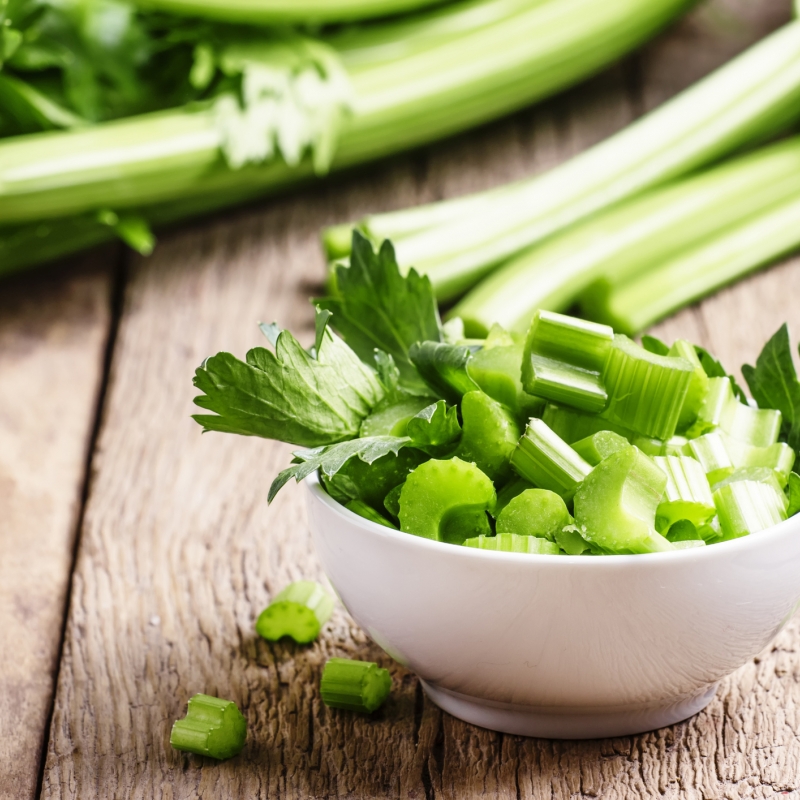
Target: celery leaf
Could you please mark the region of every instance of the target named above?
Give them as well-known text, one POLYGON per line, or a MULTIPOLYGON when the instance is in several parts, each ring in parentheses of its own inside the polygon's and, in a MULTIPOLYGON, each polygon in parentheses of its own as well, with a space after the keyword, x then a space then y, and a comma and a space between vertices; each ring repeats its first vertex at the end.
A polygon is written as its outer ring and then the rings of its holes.
POLYGON ((409 358, 430 388, 450 402, 456 404, 465 393, 481 388, 467 373, 467 365, 472 355, 473 348, 465 345, 454 345, 431 341, 425 341, 414 344, 409 352, 409 358))
POLYGON ((249 351, 244 362, 224 352, 207 359, 195 374, 194 383, 204 394, 195 399, 195 404, 215 414, 193 416, 204 429, 270 438, 308 447, 330 444, 357 437, 361 422, 386 393, 374 372, 362 362, 344 342, 327 328, 322 331, 321 342, 316 358, 305 350, 287 330, 277 334, 274 353, 266 348, 255 348, 249 351))
POLYGON ((795 367, 787 324, 784 323, 763 348, 757 359, 755 367, 748 365, 742 366, 742 372, 754 398, 759 407, 779 410, 782 415, 782 437, 796 451, 800 452, 800 384, 795 367))
POLYGON ((335 295, 314 300, 318 308, 331 310, 334 315, 331 323, 364 362, 372 363, 375 348, 381 350, 392 357, 399 372, 399 387, 411 393, 429 393, 409 357, 409 349, 417 342, 429 340, 439 342, 442 338, 442 330, 432 286, 428 278, 411 269, 405 277, 401 274, 391 242, 385 241, 376 254, 368 239, 354 230, 350 265, 336 264, 334 276, 335 295))

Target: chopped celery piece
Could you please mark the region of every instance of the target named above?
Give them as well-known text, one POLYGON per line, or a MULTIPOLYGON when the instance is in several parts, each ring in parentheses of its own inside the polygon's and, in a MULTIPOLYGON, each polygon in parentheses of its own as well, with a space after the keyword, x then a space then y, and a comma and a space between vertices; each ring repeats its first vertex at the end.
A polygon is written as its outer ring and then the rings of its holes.
POLYGON ((399 518, 400 506, 400 496, 404 484, 401 483, 388 492, 383 503, 385 509, 395 518, 399 518))
POLYGON ((512 533, 499 533, 495 536, 480 536, 469 539, 464 542, 465 546, 493 551, 553 555, 560 555, 560 550, 558 545, 540 537, 525 535, 519 535, 512 533))
POLYGON ((338 502, 345 504, 352 500, 359 500, 380 511, 383 507, 384 499, 389 491, 404 481, 410 471, 426 460, 427 456, 422 452, 410 447, 405 447, 396 454, 390 453, 375 460, 371 465, 358 458, 350 458, 335 475, 328 477, 321 471, 320 476, 326 491, 338 502))
POLYGON ((465 394, 461 403, 463 426, 462 436, 454 454, 462 460, 475 463, 479 469, 493 480, 502 481, 511 476, 510 462, 520 436, 520 430, 514 418, 506 408, 481 391, 473 391, 465 394))
POLYGON ((525 490, 535 488, 527 481, 518 477, 514 477, 497 492, 497 499, 494 513, 495 519, 511 501, 525 490))
POLYGON ((787 515, 791 517, 800 512, 800 475, 793 472, 789 474, 787 491, 788 493, 788 502, 787 515))
POLYGON ((511 409, 517 416, 526 418, 539 415, 543 409, 545 401, 524 391, 520 377, 523 351, 522 344, 515 344, 490 347, 486 346, 473 354, 467 365, 468 375, 486 394, 511 409))
POLYGON ((580 483, 592 470, 591 466, 541 420, 535 418, 530 421, 511 458, 511 465, 518 475, 540 488, 553 491, 567 501, 571 499, 580 483))
POLYGON ((656 355, 647 351, 623 335, 616 335, 602 376, 609 396, 609 402, 604 414, 608 419, 644 435, 666 440, 674 435, 694 371, 692 364, 682 358, 656 355))
POLYGON ((392 681, 388 670, 378 667, 377 663, 338 658, 330 658, 325 664, 320 684, 320 694, 325 705, 329 707, 367 713, 373 712, 383 704, 390 694, 392 681))
POLYGON ((786 507, 786 499, 782 491, 767 483, 749 480, 738 480, 721 486, 715 490, 713 494, 721 526, 722 540, 728 540, 759 532, 780 523, 787 518, 786 507))
POLYGON ((679 541, 696 540, 700 537, 697 526, 687 519, 680 519, 672 524, 667 530, 660 531, 670 542, 674 543, 679 541))
POLYGON ((737 469, 727 477, 712 486, 712 492, 715 492, 727 485, 742 481, 746 481, 762 483, 770 487, 786 502, 783 504, 788 506, 788 500, 783 491, 783 486, 779 481, 775 473, 772 469, 764 467, 751 467, 737 469))
POLYGON ((678 419, 678 430, 684 431, 695 422, 708 394, 709 386, 709 379, 692 344, 685 340, 676 340, 666 355, 683 358, 693 366, 693 372, 685 400, 678 419))
POLYGON ((346 504, 346 508, 352 512, 370 521, 389 528, 397 529, 396 526, 381 514, 361 501, 357 500, 353 500, 346 504))
POLYGON ((732 437, 725 437, 725 445, 736 468, 749 468, 764 467, 772 469, 781 486, 785 487, 795 462, 796 454, 792 447, 784 442, 776 443, 767 447, 759 447, 742 442, 732 437))
POLYGON ((534 315, 525 343, 525 359, 523 363, 523 383, 525 383, 529 356, 535 355, 552 360, 566 363, 599 374, 604 368, 614 337, 614 333, 611 327, 570 316, 542 310, 538 310, 534 315))
POLYGON ((587 551, 592 550, 592 546, 581 534, 578 529, 574 524, 570 524, 555 533, 555 540, 562 550, 569 555, 580 555, 587 551))
POLYGON ((673 542, 673 549, 693 549, 698 547, 702 547, 706 545, 705 541, 701 539, 697 539, 693 540, 682 540, 673 542))
POLYGON ((319 584, 311 581, 297 581, 282 590, 259 616, 255 626, 256 632, 266 640, 276 641, 287 635, 300 644, 308 644, 316 639, 322 627, 330 619, 335 602, 319 584))
POLYGON ((435 401, 431 398, 407 396, 399 400, 386 398, 380 402, 364 420, 361 424, 360 437, 383 436, 405 436, 409 421, 425 408, 435 401))
POLYGON ((527 393, 589 411, 598 412, 605 408, 608 398, 601 376, 613 339, 613 332, 610 327, 551 312, 539 310, 535 314, 527 337, 522 362, 522 385, 527 393))
POLYGON ((186 717, 175 722, 170 735, 170 744, 175 749, 221 760, 227 759, 236 755, 242 750, 246 738, 247 722, 233 701, 225 700, 203 694, 197 694, 189 699, 186 717))
POLYGON ((767 447, 777 442, 781 424, 781 412, 774 409, 756 409, 739 402, 735 396, 729 378, 710 378, 707 398, 698 416, 697 426, 703 425, 706 430, 721 429, 731 437, 745 443, 759 447, 767 447))
POLYGON ((595 467, 578 488, 574 498, 576 524, 583 538, 607 551, 622 553, 646 553, 672 550, 672 544, 655 530, 656 511, 667 484, 667 476, 652 460, 632 445, 613 454, 595 467))
POLYGON ((504 533, 547 538, 553 542, 555 533, 571 523, 572 519, 562 498, 550 490, 533 488, 524 491, 512 500, 508 504, 497 516, 496 530, 498 535, 504 533))
POLYGON ((686 447, 687 454, 697 459, 704 471, 710 484, 714 484, 733 472, 735 467, 723 437, 720 433, 712 432, 689 440, 686 447))
POLYGON ((493 510, 496 500, 494 487, 491 480, 475 465, 454 457, 448 460, 431 459, 418 467, 408 476, 401 491, 399 501, 399 517, 401 530, 426 538, 459 544, 471 536, 490 534, 491 530, 485 512, 493 510))
POLYGON ((680 520, 686 520, 698 527, 708 522, 716 513, 714 502, 706 475, 699 461, 689 456, 665 456, 652 459, 668 478, 664 496, 656 511, 656 529, 663 533, 680 520))
POLYGON ((570 445, 600 431, 610 430, 630 440, 635 436, 633 432, 602 417, 575 409, 550 403, 546 407, 542 416, 543 421, 561 438, 570 445))
POLYGON ((630 443, 636 446, 646 454, 650 456, 658 456, 681 455, 685 454, 685 447, 689 440, 685 437, 676 435, 667 440, 663 440, 652 437, 648 437, 640 435, 635 435, 630 438, 630 443))
POLYGON ((611 431, 600 431, 572 444, 573 449, 591 465, 595 466, 613 453, 630 445, 625 437, 611 431))

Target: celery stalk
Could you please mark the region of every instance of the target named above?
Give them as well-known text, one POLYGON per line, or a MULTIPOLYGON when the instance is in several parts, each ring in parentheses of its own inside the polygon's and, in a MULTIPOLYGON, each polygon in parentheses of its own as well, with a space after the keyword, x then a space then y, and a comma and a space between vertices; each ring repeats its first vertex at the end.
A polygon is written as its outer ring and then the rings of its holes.
MULTIPOLYGON (((478 26, 459 37, 448 37, 392 61, 379 54, 365 55, 349 40, 339 52, 353 88, 353 115, 345 121, 332 167, 338 169, 433 140, 503 114, 560 90, 631 49, 692 4, 690 0, 617 0, 560 0, 514 9, 491 24, 478 26)), ((213 109, 182 109, 94 126, 88 130, 22 136, 0 143, 0 222, 7 224, 79 214, 102 207, 139 208, 201 194, 236 196, 269 192, 311 177, 313 170, 309 159, 291 169, 281 159, 232 171, 220 156, 221 137, 213 109)), ((336 49, 336 36, 327 41, 336 49)))
POLYGON ((714 491, 714 499, 719 517, 723 540, 731 539, 759 532, 775 525, 786 519, 785 497, 772 486, 758 481, 740 480, 725 485, 714 491))
POLYGON ((615 452, 629 446, 628 440, 616 433, 607 430, 603 430, 576 442, 572 445, 573 449, 591 465, 595 466, 615 452))
POLYGON ((542 537, 553 541, 557 531, 573 522, 562 497, 555 493, 544 489, 527 489, 511 500, 497 516, 496 530, 498 534, 514 534, 523 536, 542 537))
POLYGON ((654 457, 655 464, 667 475, 667 483, 664 497, 658 506, 656 513, 656 529, 663 533, 679 520, 687 520, 699 528, 710 520, 716 511, 708 480, 701 464, 691 456, 654 457))
POLYGON ((480 549, 496 551, 548 555, 560 555, 559 546, 545 539, 533 536, 510 533, 499 533, 495 536, 481 536, 468 539, 462 544, 466 546, 480 549))

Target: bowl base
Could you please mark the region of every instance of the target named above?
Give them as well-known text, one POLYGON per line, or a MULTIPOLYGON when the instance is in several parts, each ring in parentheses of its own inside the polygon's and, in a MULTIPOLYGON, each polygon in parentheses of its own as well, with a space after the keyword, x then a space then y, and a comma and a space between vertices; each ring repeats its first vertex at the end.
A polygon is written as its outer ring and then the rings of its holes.
POLYGON ((594 708, 556 710, 496 702, 477 698, 430 684, 423 680, 422 685, 429 698, 440 708, 463 721, 492 730, 511 734, 553 739, 592 739, 631 735, 657 729, 683 721, 705 708, 714 697, 717 683, 697 695, 664 707, 637 707, 608 709, 594 708))

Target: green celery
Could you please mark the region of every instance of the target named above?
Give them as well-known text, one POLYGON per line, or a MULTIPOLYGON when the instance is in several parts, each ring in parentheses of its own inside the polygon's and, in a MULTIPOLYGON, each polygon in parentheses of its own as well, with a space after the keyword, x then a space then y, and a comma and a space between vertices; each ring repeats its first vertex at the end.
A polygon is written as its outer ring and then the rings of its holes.
POLYGON ((644 553, 670 551, 673 545, 655 530, 656 511, 668 480, 662 470, 634 446, 630 446, 613 454, 593 469, 575 493, 575 518, 577 527, 583 538, 610 552, 621 553, 644 553))
POLYGON ((708 480, 700 462, 689 456, 665 456, 652 459, 668 478, 664 496, 656 509, 656 529, 663 533, 679 520, 687 520, 698 528, 705 524, 715 515, 716 511, 708 480))
POLYGON ((534 488, 528 481, 518 477, 514 477, 501 488, 497 493, 497 498, 494 513, 496 519, 506 506, 516 497, 526 490, 534 488))
POLYGON ((582 536, 575 524, 570 524, 560 530, 555 532, 555 539, 560 548, 568 555, 580 555, 588 551, 599 550, 582 536))
POLYGON ((373 712, 383 704, 390 694, 392 681, 388 670, 378 667, 376 663, 337 658, 331 658, 325 663, 320 683, 320 696, 327 707, 367 713, 373 712))
POLYGON ((667 440, 674 434, 693 374, 693 366, 682 358, 656 355, 643 349, 625 336, 616 335, 602 376, 609 398, 609 402, 604 414, 609 420, 647 436, 667 440))
POLYGON ((591 317, 613 325, 616 329, 632 333, 642 330, 684 306, 795 250, 800 244, 800 227, 796 224, 800 211, 800 191, 791 198, 780 203, 688 251, 668 260, 616 287, 600 298, 595 298, 590 305, 584 304, 584 310, 591 317))
POLYGON ((556 532, 561 530, 573 521, 562 498, 550 490, 532 488, 524 491, 510 501, 497 516, 496 528, 497 534, 514 534, 541 537, 554 541, 556 532))
POLYGON ((399 517, 401 530, 421 537, 458 544, 473 536, 491 533, 486 513, 494 509, 496 498, 494 487, 490 479, 474 465, 455 457, 448 460, 431 459, 418 467, 408 476, 400 493, 399 502, 399 517))
POLYGON ((572 444, 574 450, 591 465, 595 466, 611 454, 628 446, 630 442, 624 437, 611 431, 604 430, 591 435, 572 444))
POLYGON ((767 447, 758 447, 747 444, 731 437, 726 437, 725 445, 736 468, 768 468, 772 470, 781 487, 785 487, 795 462, 796 456, 795 451, 785 442, 776 443, 767 447))
POLYGON ((706 545, 705 541, 701 539, 697 540, 684 540, 672 542, 673 548, 676 549, 694 549, 698 547, 702 547, 706 545))
POLYGON ((654 437, 648 437, 636 434, 630 437, 630 443, 635 445, 647 455, 652 456, 668 456, 681 455, 685 454, 685 448, 688 442, 686 437, 678 435, 673 436, 666 440, 659 439, 654 437))
POLYGON ((388 528, 397 529, 396 526, 385 517, 370 506, 359 500, 352 500, 344 505, 350 511, 370 521, 388 528))
POLYGON ((692 344, 685 340, 677 340, 666 355, 682 358, 690 363, 694 369, 684 403, 681 410, 678 422, 678 430, 685 431, 695 422, 708 394, 709 388, 709 379, 692 344))
POLYGON ((334 606, 334 601, 320 585, 311 581, 297 581, 282 590, 259 616, 255 626, 256 631, 262 638, 275 642, 285 636, 289 636, 297 643, 306 644, 316 640, 322 627, 331 616, 334 606))
POLYGON ((562 552, 557 545, 545 539, 534 536, 522 535, 511 533, 499 533, 495 536, 481 536, 468 539, 463 543, 465 546, 487 550, 492 550, 500 552, 508 552, 549 555, 558 555, 562 552))
POLYGON ((242 750, 246 738, 247 722, 234 702, 202 694, 197 694, 189 699, 186 717, 175 722, 170 735, 170 744, 175 749, 221 760, 227 759, 236 755, 242 750))
POLYGON ((536 311, 527 336, 522 362, 522 386, 527 393, 588 411, 600 412, 605 408, 608 398, 601 376, 614 336, 613 330, 609 327, 546 311, 536 311))
POLYGON ((619 434, 630 441, 636 434, 626 428, 600 416, 583 412, 576 409, 548 403, 542 416, 543 421, 562 439, 570 445, 596 433, 607 430, 619 434))
POLYGON ((543 420, 534 418, 530 421, 511 458, 511 466, 518 475, 536 486, 556 493, 566 501, 571 500, 577 488, 587 475, 592 471, 592 467, 562 439, 550 429, 543 420))
POLYGON ((408 427, 408 423, 421 411, 426 408, 434 401, 430 398, 407 396, 399 398, 385 398, 373 408, 371 412, 361 423, 360 432, 360 437, 383 436, 404 436, 408 427))
POLYGON ((774 526, 787 518, 786 499, 783 492, 765 482, 749 480, 738 480, 724 485, 714 491, 714 499, 721 526, 722 540, 727 540, 759 532, 774 526))
POLYGON ((726 477, 734 471, 735 467, 722 434, 713 432, 689 440, 686 446, 686 454, 696 458, 706 475, 708 481, 712 485, 726 477))

